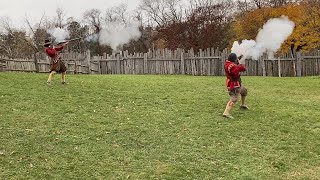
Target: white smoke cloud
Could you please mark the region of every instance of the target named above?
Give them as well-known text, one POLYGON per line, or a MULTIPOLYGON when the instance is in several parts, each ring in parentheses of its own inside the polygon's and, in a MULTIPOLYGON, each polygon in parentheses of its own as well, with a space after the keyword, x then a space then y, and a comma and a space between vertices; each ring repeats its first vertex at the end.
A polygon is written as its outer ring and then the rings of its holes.
POLYGON ((64 41, 68 38, 70 37, 69 34, 69 32, 63 29, 57 28, 53 29, 48 30, 48 32, 54 39, 55 37, 55 41, 57 42, 61 42, 64 41))
POLYGON ((235 41, 231 50, 232 52, 237 54, 238 56, 243 55, 242 61, 246 58, 250 58, 257 59, 266 52, 270 55, 273 56, 274 53, 280 49, 283 42, 292 34, 295 24, 291 21, 285 16, 281 16, 280 18, 276 18, 268 20, 268 21, 259 32, 257 36, 255 41, 253 40, 243 40, 240 45, 239 42, 235 41))
POLYGON ((91 34, 93 35, 90 35, 84 39, 87 41, 90 42, 97 42, 98 40, 98 34, 91 34))
POLYGON ((116 50, 121 46, 128 43, 132 40, 137 40, 141 35, 141 33, 139 29, 139 25, 140 25, 138 21, 132 21, 127 24, 117 23, 118 22, 110 23, 109 23, 107 27, 103 28, 99 34, 99 43, 103 45, 108 45, 114 50, 116 50))

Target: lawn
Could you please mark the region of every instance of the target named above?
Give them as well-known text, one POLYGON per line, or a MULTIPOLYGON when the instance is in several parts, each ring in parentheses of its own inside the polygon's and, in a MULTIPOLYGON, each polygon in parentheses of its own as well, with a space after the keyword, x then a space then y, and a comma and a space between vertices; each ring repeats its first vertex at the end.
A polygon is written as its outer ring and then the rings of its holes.
POLYGON ((47 74, 23 73, 0 73, 0 179, 209 179, 320 179, 320 77, 286 78, 262 77, 243 77, 244 84, 249 88, 248 104, 251 110, 242 112, 237 105, 232 113, 234 120, 224 119, 222 114, 228 99, 224 77, 129 75, 67 75, 68 85, 59 84, 60 76, 56 76, 51 87, 46 84, 47 74))

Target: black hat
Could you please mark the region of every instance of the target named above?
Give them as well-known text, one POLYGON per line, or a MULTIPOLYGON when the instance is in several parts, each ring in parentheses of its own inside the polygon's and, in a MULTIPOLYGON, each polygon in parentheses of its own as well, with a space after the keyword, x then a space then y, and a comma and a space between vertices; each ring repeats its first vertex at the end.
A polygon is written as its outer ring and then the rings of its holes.
POLYGON ((47 47, 51 45, 51 41, 47 39, 46 38, 44 45, 44 47, 47 47))
POLYGON ((237 55, 235 53, 231 53, 230 55, 229 53, 228 59, 229 61, 236 62, 237 60, 237 55))

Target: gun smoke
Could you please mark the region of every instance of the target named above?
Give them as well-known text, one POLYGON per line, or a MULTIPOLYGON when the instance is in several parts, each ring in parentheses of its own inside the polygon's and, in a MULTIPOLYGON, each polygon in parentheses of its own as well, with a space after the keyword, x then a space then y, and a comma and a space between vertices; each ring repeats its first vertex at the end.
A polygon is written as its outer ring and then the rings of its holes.
POLYGON ((243 55, 241 62, 247 58, 257 59, 264 54, 263 53, 267 52, 269 56, 273 57, 273 54, 279 50, 284 42, 292 33, 295 26, 294 22, 290 21, 287 16, 282 16, 279 18, 274 18, 267 21, 267 22, 259 32, 255 40, 243 40, 241 44, 237 41, 235 41, 231 50, 232 52, 237 54, 238 56, 243 55))
POLYGON ((90 42, 97 42, 99 37, 98 38, 98 34, 93 34, 91 35, 90 35, 84 39, 87 41, 90 42))
POLYGON ((49 29, 48 32, 55 40, 57 42, 62 42, 66 40, 68 37, 69 39, 69 32, 63 29, 57 28, 53 29, 49 29))
POLYGON ((98 36, 99 42, 100 44, 104 45, 108 45, 114 50, 116 50, 121 46, 128 43, 132 40, 137 40, 141 35, 141 31, 140 33, 139 26, 140 26, 138 21, 133 21, 126 24, 115 22, 109 23, 106 27, 102 29, 98 36))

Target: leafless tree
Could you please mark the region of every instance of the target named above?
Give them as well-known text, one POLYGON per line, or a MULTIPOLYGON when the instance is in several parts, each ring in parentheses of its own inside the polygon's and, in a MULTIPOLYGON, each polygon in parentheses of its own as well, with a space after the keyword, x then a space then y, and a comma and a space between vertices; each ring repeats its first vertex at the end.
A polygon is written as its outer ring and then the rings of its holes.
POLYGON ((88 23, 89 26, 93 29, 95 33, 99 33, 101 31, 102 27, 102 22, 101 11, 98 9, 93 9, 89 10, 85 11, 85 12, 83 16, 84 19, 86 23, 88 23))
POLYGON ((245 13, 251 10, 256 8, 256 6, 254 2, 249 0, 239 0, 235 1, 235 3, 236 13, 241 14, 245 13))
POLYGON ((66 15, 63 9, 61 8, 57 8, 56 11, 55 23, 55 27, 62 29, 64 28, 66 24, 65 19, 66 19, 66 15))
POLYGON ((142 0, 142 2, 140 6, 140 10, 141 9, 145 12, 146 16, 150 18, 150 23, 153 24, 153 22, 158 26, 164 26, 170 23, 176 22, 180 22, 183 18, 184 9, 181 0, 142 0))
POLYGON ((105 14, 104 21, 107 24, 111 22, 116 22, 120 23, 127 24, 128 18, 130 15, 128 13, 128 9, 127 4, 123 3, 121 4, 107 9, 105 14))
MULTIPOLYGON (((36 25, 32 25, 27 16, 25 19, 26 23, 28 27, 32 34, 30 36, 30 44, 36 51, 40 51, 40 50, 42 47, 44 41, 47 37, 48 36, 47 29, 47 24, 44 28, 43 24, 45 24, 45 20, 46 18, 45 13, 43 13, 39 21, 36 25)), ((48 25, 48 22, 47 23, 48 25)))
POLYGON ((0 26, 6 31, 1 35, 0 46, 0 50, 5 53, 6 56, 11 57, 30 57, 31 54, 38 51, 37 47, 35 46, 29 38, 27 38, 25 30, 19 30, 14 28, 9 17, 3 17, 2 19, 1 17, 0 26))
POLYGON ((252 3, 255 4, 256 8, 261 9, 267 7, 277 7, 284 6, 290 3, 298 3, 302 1, 303 0, 250 0, 252 1, 248 1, 248 4, 252 3))

